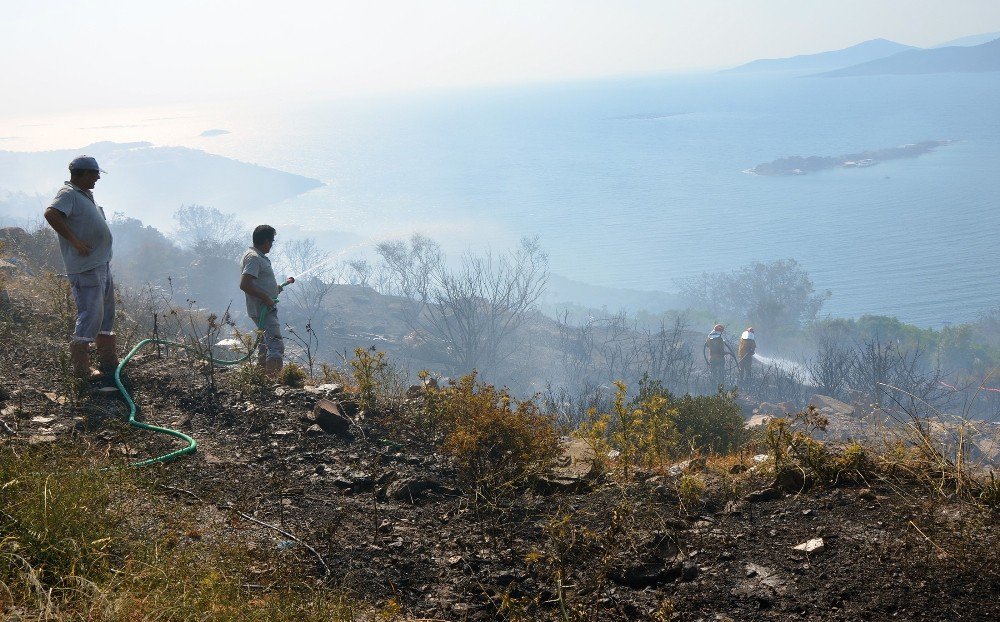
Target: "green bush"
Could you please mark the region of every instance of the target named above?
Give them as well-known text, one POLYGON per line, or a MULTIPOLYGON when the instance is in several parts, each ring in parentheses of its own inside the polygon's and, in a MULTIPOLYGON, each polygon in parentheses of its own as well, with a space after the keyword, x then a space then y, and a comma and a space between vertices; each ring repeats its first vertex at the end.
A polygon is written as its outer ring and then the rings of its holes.
POLYGON ((266 390, 269 386, 269 382, 262 367, 252 362, 248 361, 238 366, 229 376, 233 388, 239 391, 246 396, 251 397, 258 396, 266 390))
POLYGON ((278 381, 287 386, 294 388, 299 388, 303 387, 308 376, 304 369, 294 362, 289 362, 283 366, 278 376, 278 381))
POLYGON ((399 397, 403 390, 403 379, 406 373, 398 369, 389 362, 385 352, 378 351, 373 347, 369 349, 357 348, 355 352, 355 358, 349 362, 353 378, 359 406, 362 410, 371 411, 381 406, 387 406, 399 397))
POLYGON ((688 508, 692 508, 697 506, 701 502, 701 498, 707 488, 704 479, 696 474, 686 474, 682 475, 676 484, 676 489, 681 506, 688 508))
POLYGON ((627 386, 618 380, 615 399, 610 413, 599 413, 591 411, 589 418, 578 431, 578 435, 587 440, 594 448, 597 456, 605 456, 612 450, 619 452, 621 461, 627 467, 633 465, 652 467, 671 461, 678 452, 678 434, 674 423, 677 413, 671 406, 669 392, 647 392, 641 389, 639 397, 626 404, 627 386))
POLYGON ((705 396, 696 396, 686 395, 671 405, 677 410, 674 423, 679 436, 679 442, 682 446, 718 454, 725 454, 742 446, 748 438, 741 408, 735 401, 735 393, 725 393, 721 392, 715 395, 705 396))
MULTIPOLYGON (((866 476, 873 472, 874 466, 866 448, 855 440, 843 445, 826 443, 814 438, 811 434, 825 430, 828 422, 815 407, 809 406, 806 410, 787 418, 775 418, 768 422, 764 439, 774 460, 775 470, 780 480, 783 473, 799 473, 805 480, 830 484, 847 483, 861 483, 867 481, 866 476)), ((889 463, 899 460, 906 461, 905 457, 889 458, 895 453, 890 446, 884 457, 889 463)))
POLYGON ((722 393, 712 396, 696 396, 686 395, 678 400, 658 382, 640 381, 639 395, 627 402, 627 386, 621 382, 616 382, 617 393, 610 413, 592 412, 577 434, 590 442, 599 456, 606 455, 610 449, 619 452, 621 462, 627 466, 655 467, 693 452, 710 452, 725 454, 742 446, 748 438, 740 406, 735 401, 735 395, 722 393))

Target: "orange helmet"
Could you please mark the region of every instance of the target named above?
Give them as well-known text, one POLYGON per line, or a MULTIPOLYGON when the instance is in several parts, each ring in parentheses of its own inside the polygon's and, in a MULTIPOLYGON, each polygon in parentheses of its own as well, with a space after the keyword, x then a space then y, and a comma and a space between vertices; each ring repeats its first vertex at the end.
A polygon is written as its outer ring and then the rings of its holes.
POLYGON ((713 329, 714 331, 723 332, 724 330, 724 326, 720 324, 716 324, 713 329))

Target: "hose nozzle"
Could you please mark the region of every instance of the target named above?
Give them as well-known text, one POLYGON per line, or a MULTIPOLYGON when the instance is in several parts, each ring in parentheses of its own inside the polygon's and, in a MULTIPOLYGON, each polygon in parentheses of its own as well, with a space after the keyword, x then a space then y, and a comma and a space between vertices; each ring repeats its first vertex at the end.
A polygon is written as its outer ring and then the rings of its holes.
POLYGON ((281 291, 287 286, 295 282, 295 281, 294 277, 289 276, 280 286, 279 284, 278 290, 281 291))

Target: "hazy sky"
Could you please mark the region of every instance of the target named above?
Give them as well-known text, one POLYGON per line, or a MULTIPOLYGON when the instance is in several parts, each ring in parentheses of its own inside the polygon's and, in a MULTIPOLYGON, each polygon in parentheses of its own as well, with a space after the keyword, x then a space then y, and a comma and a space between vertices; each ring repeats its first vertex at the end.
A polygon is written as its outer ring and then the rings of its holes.
POLYGON ((363 92, 472 84, 511 83, 731 66, 758 58, 787 56, 843 48, 878 36, 923 47, 967 35, 1000 30, 1000 0, 443 0, 380 1, 376 0, 158 0, 0 0, 0 51, 5 60, 0 115, 15 116, 89 108, 230 99, 285 97, 305 99, 363 92))

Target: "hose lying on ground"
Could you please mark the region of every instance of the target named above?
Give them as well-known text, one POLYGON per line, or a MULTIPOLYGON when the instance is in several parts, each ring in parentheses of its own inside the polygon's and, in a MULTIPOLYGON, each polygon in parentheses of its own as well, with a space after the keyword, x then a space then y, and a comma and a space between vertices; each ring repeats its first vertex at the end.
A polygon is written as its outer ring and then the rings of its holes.
MULTIPOLYGON (((191 346, 163 339, 148 338, 141 341, 124 357, 115 370, 114 375, 114 381, 129 407, 129 424, 138 428, 169 435, 181 439, 189 444, 185 447, 157 457, 143 460, 130 464, 131 467, 142 467, 158 463, 167 462, 195 451, 198 444, 193 438, 179 431, 145 423, 136 420, 137 408, 131 396, 124 386, 121 380, 121 372, 131 359, 145 346, 151 344, 169 345, 190 351, 195 350, 191 346)), ((228 366, 239 364, 249 360, 260 340, 265 318, 269 307, 263 307, 257 325, 258 332, 257 338, 244 357, 233 360, 226 360, 216 359, 210 356, 203 357, 211 364, 228 366)), ((290 277, 279 287, 279 293, 286 286, 294 282, 294 278, 290 277)))

